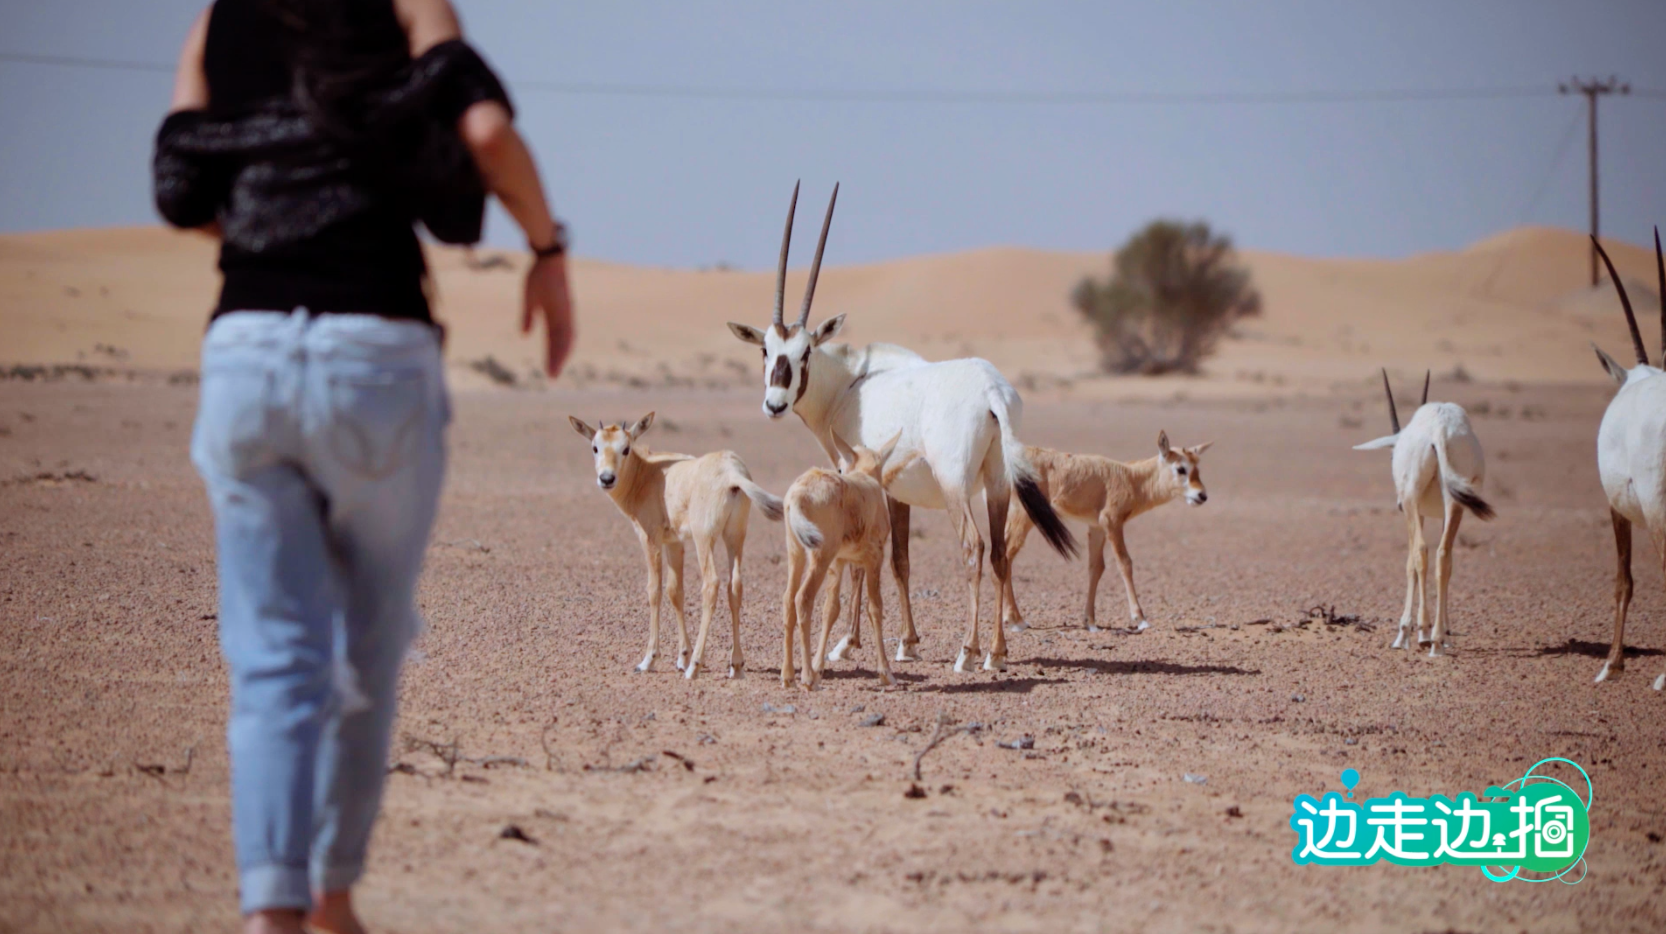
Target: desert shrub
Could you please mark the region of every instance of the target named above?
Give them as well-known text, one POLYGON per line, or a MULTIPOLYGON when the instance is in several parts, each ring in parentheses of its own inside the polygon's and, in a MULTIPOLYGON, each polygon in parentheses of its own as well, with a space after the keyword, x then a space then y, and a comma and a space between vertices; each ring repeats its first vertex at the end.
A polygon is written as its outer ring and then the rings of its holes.
POLYGON ((1237 264, 1230 237, 1212 231, 1206 222, 1185 223, 1159 219, 1134 235, 1116 252, 1108 281, 1085 277, 1074 289, 1070 301, 1093 325, 1103 368, 1112 373, 1153 375, 1172 372, 1194 373, 1237 319, 1260 314, 1261 300, 1247 269, 1237 264))

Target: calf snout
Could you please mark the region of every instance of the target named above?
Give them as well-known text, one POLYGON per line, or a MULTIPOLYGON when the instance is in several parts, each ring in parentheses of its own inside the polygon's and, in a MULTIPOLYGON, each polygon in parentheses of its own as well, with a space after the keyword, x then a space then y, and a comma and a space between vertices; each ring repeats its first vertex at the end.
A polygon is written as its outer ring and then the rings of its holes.
POLYGON ((1206 492, 1198 491, 1196 492, 1189 492, 1187 495, 1187 500, 1190 505, 1199 506, 1207 502, 1208 496, 1206 492))
POLYGON ((784 415, 788 407, 784 401, 780 402, 771 400, 764 403, 764 407, 767 414, 772 418, 778 418, 784 415))
POLYGON ((615 485, 617 478, 615 473, 611 471, 607 471, 598 474, 597 479, 598 486, 605 490, 610 489, 615 485))

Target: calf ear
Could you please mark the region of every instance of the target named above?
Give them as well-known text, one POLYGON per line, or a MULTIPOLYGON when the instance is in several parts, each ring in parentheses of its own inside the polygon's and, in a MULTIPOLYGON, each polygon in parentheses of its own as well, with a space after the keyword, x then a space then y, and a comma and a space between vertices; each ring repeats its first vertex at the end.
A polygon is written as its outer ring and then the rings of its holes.
POLYGON ((1624 385, 1626 381, 1626 370, 1593 342, 1591 346, 1596 353, 1601 363, 1617 384, 1624 385))
POLYGON ((893 453, 902 435, 902 431, 900 428, 882 447, 877 453, 876 457, 878 464, 882 467, 889 459, 893 453))
POLYGON ((847 472, 856 462, 857 456, 853 448, 849 445, 835 432, 830 433, 837 456, 837 467, 841 473, 847 472))
POLYGON ((574 430, 579 434, 589 440, 595 437, 596 431, 589 425, 583 421, 573 416, 569 416, 569 421, 574 430))
POLYGON ((654 421, 656 413, 651 411, 636 422, 627 429, 628 436, 633 440, 637 439, 650 428, 654 421))
POLYGON ((911 451, 894 464, 889 464, 883 472, 881 483, 883 487, 888 488, 900 474, 922 456, 916 451, 911 451))
POLYGON ((815 329, 812 335, 812 345, 819 345, 833 338, 842 328, 846 316, 842 313, 825 321, 815 329))
POLYGON ((1165 430, 1160 430, 1157 444, 1160 455, 1167 457, 1171 452, 1171 445, 1165 430))
POLYGON ((1213 442, 1209 441, 1186 449, 1187 453, 1194 457, 1201 456, 1208 448, 1212 446, 1213 442))
POLYGON ((762 331, 754 327, 734 322, 728 322, 727 326, 737 338, 745 342, 762 346, 764 342, 764 335, 762 331))

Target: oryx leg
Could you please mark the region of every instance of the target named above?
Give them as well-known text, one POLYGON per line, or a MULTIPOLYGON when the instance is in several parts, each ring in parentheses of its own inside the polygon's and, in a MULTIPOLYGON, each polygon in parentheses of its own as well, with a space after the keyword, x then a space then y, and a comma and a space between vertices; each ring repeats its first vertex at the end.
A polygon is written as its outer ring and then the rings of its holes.
POLYGON ((744 549, 745 525, 741 524, 737 530, 726 534, 726 548, 729 570, 728 592, 732 627, 731 663, 728 674, 731 679, 740 677, 744 669, 744 658, 741 639, 741 608, 743 601, 742 565, 744 549))
POLYGON ((1112 521, 1105 524, 1108 536, 1118 563, 1120 573, 1124 584, 1131 624, 1136 632, 1150 628, 1138 600, 1134 582, 1132 561, 1125 542, 1123 525, 1119 522, 1112 521))
POLYGON ((1106 536, 1103 529, 1098 523, 1089 527, 1087 549, 1088 571, 1087 591, 1083 617, 1086 628, 1090 631, 1099 631, 1096 621, 1096 603, 1097 591, 1105 569, 1105 555, 1106 536))
MULTIPOLYGON (((856 575, 860 573, 854 565, 848 565, 852 581, 848 631, 824 657, 829 662, 846 660, 852 657, 855 651, 860 649, 861 596, 863 587, 856 575)), ((840 582, 846 571, 842 570, 834 576, 832 584, 834 594, 839 594, 840 582)), ((839 602, 833 601, 831 611, 836 615, 839 602)))
MULTIPOLYGON (((795 597, 798 628, 802 651, 802 669, 800 673, 800 682, 806 689, 814 687, 819 678, 819 673, 814 667, 812 655, 812 633, 811 628, 815 597, 822 586, 833 563, 833 557, 819 552, 811 551, 806 554, 807 566, 795 597)), ((790 686, 790 682, 783 681, 786 686, 790 686)))
MULTIPOLYGON (((865 574, 867 596, 868 612, 872 627, 878 675, 882 684, 888 686, 894 683, 884 645, 882 616, 883 618, 880 575, 882 556, 873 562, 865 574)), ((854 589, 852 595, 853 603, 858 597, 854 589)))
POLYGON ((788 540, 788 568, 786 589, 782 601, 783 611, 784 642, 781 671, 782 687, 791 687, 795 675, 794 664, 795 636, 797 628, 797 595, 804 578, 808 557, 807 550, 789 535, 788 540))
POLYGON ((1436 555, 1436 612, 1431 635, 1430 656, 1440 655, 1447 646, 1447 636, 1449 628, 1448 597, 1452 567, 1452 549, 1463 514, 1463 507, 1455 501, 1445 504, 1445 522, 1436 555))
POLYGON ((1005 549, 1009 573, 1001 594, 1001 625, 1009 625, 1020 629, 1024 627, 1024 618, 1016 600, 1011 571, 1015 558, 1022 549, 1032 526, 1027 515, 1019 504, 1009 506, 1009 511, 1005 526, 1005 549))
POLYGON ((909 552, 911 508, 908 504, 887 496, 887 502, 890 510, 892 558, 891 563, 894 578, 898 592, 899 612, 902 628, 896 655, 896 661, 919 660, 920 656, 917 646, 919 641, 912 615, 910 589, 910 571, 909 552))
POLYGON ((724 576, 720 576, 715 552, 716 541, 697 538, 695 545, 696 554, 701 576, 701 620, 693 650, 685 669, 685 678, 693 679, 703 661, 711 624, 717 610, 717 602, 720 591, 725 589, 724 576))
POLYGON ((945 490, 948 514, 961 543, 963 568, 966 578, 969 608, 967 634, 953 667, 956 672, 967 672, 975 665, 977 656, 981 654, 979 626, 979 604, 985 544, 977 527, 969 498, 962 490, 945 490))
POLYGON ((649 641, 646 654, 635 670, 639 672, 650 672, 659 652, 660 619, 663 591, 662 575, 663 561, 661 544, 642 533, 641 538, 648 575, 647 588, 649 601, 650 619, 649 641))
POLYGON ((990 533, 989 558, 995 581, 995 592, 997 596, 997 618, 990 652, 983 664, 984 670, 1004 671, 1006 667, 1007 652, 1005 627, 999 623, 1000 596, 1010 588, 1010 566, 1005 538, 1005 528, 1011 504, 1010 489, 1003 478, 993 483, 986 483, 985 494, 990 533))
POLYGON ((1414 503, 1411 511, 1414 518, 1411 523, 1412 540, 1411 547, 1411 555, 1416 573, 1417 600, 1416 631, 1417 646, 1430 644, 1428 633, 1429 622, 1428 617, 1428 562, 1426 542, 1423 533, 1423 518, 1414 503))
POLYGON ((679 541, 662 546, 665 563, 665 591, 677 622, 679 637, 679 649, 675 665, 678 670, 686 671, 689 651, 685 606, 684 581, 684 564, 685 546, 679 541))
POLYGON ((1615 616, 1614 633, 1610 651, 1604 665, 1594 680, 1599 683, 1624 670, 1623 642, 1624 627, 1633 591, 1633 581, 1631 571, 1632 545, 1632 526, 1630 521, 1616 511, 1611 510, 1611 520, 1615 538, 1617 562, 1615 581, 1615 616))
POLYGON ((1420 532, 1421 518, 1414 510, 1408 510, 1404 512, 1408 523, 1408 536, 1406 572, 1407 576, 1407 590, 1405 604, 1396 637, 1390 648, 1410 648, 1412 643, 1410 631, 1416 610, 1419 593, 1419 560, 1421 536, 1420 532))

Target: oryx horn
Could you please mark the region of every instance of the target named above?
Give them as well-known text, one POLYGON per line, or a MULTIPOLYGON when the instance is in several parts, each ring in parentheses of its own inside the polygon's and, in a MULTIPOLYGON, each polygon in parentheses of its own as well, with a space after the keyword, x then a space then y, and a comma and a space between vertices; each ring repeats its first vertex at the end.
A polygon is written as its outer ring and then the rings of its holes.
POLYGON ((1658 287, 1661 306, 1662 340, 1662 365, 1666 368, 1666 258, 1663 258, 1658 225, 1654 229, 1657 264, 1658 287))
POLYGON ((797 325, 804 328, 807 324, 832 217, 840 185, 836 183, 825 215, 807 284, 800 316, 797 325))
POLYGON ((1419 406, 1428 404, 1428 399, 1430 384, 1430 380, 1432 371, 1426 370, 1425 382, 1423 387, 1422 398, 1419 406))
POLYGON ((779 255, 774 307, 772 323, 777 330, 784 333, 784 297, 790 246, 800 182, 795 182, 795 187, 790 204, 779 255))
POLYGON ((1597 238, 1593 236, 1592 240, 1607 269, 1619 295, 1639 364, 1647 366, 1649 362, 1644 345, 1627 292, 1608 255, 1601 245, 1597 238))
POLYGON ((1382 368, 1382 375, 1385 392, 1387 396, 1393 430, 1393 434, 1400 434, 1401 428, 1394 399, 1385 368, 1382 368))

